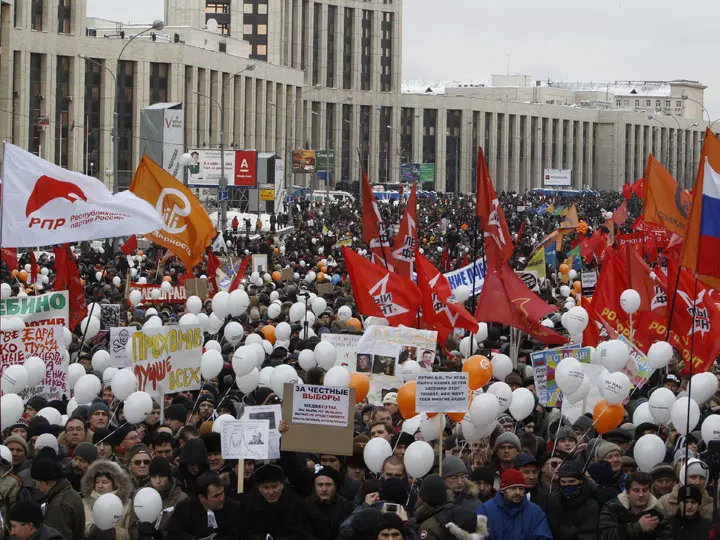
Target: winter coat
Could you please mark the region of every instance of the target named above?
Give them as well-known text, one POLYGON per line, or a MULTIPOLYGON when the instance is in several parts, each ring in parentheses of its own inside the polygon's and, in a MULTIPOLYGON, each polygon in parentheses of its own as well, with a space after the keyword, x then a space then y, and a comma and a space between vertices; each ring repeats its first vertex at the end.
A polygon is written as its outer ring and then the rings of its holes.
POLYGON ((244 540, 265 540, 268 534, 275 540, 303 540, 307 529, 306 520, 306 506, 304 501, 291 489, 286 486, 279 500, 275 503, 268 503, 256 489, 244 500, 243 523, 243 532, 242 536, 244 540))
POLYGON ((482 504, 477 510, 477 514, 487 516, 487 522, 490 540, 552 540, 552 535, 544 512, 535 504, 525 499, 519 504, 513 505, 506 502, 502 493, 498 493, 494 498, 482 504))
POLYGON ((343 522, 354 510, 354 505, 349 501, 338 494, 333 501, 327 503, 320 501, 316 494, 306 498, 307 518, 308 525, 307 530, 309 538, 320 540, 333 540, 339 536, 340 527, 343 522))
MULTIPOLYGON (((7 521, 7 514, 9 509, 16 501, 21 488, 22 483, 20 479, 10 472, 12 469, 11 463, 4 460, 0 460, 0 516, 5 524, 7 521)), ((2 530, 0 528, 0 538, 2 534, 2 530)))
MULTIPOLYGON (((670 493, 662 496, 659 500, 659 506, 667 517, 675 516, 679 509, 678 494, 681 486, 677 484, 670 493)), ((704 518, 712 519, 713 513, 713 499, 708 493, 706 489, 702 488, 702 502, 699 508, 700 515, 704 518)))
POLYGON ((45 524, 59 532, 64 540, 78 540, 84 538, 85 528, 85 509, 81 498, 67 479, 63 478, 56 481, 55 485, 50 489, 45 499, 45 510, 44 514, 45 524))
POLYGON ((635 514, 630 511, 629 499, 627 493, 621 493, 616 499, 608 502, 601 510, 599 521, 599 540, 672 540, 673 536, 672 530, 655 497, 651 495, 647 506, 640 513, 635 514), (647 533, 643 532, 638 522, 640 517, 645 514, 649 514, 658 517, 660 521, 658 527, 653 531, 647 533))
POLYGON ((206 448, 202 439, 197 438, 189 440, 181 447, 179 459, 180 464, 175 471, 175 476, 179 483, 182 490, 191 497, 196 495, 196 483, 198 476, 209 469, 206 448), (191 475, 186 467, 190 464, 200 464, 200 470, 198 475, 191 475))
POLYGON ((558 492, 550 495, 547 514, 554 540, 598 540, 598 523, 600 511, 600 506, 589 487, 588 481, 584 480, 580 493, 575 498, 564 498, 558 492))
POLYGON ((219 528, 215 529, 208 527, 208 513, 197 497, 188 497, 178 503, 168 522, 167 529, 167 538, 173 540, 193 540, 207 537, 216 533, 215 540, 232 539, 239 538, 240 524, 242 517, 240 504, 233 500, 226 498, 222 509, 213 512, 219 528))
POLYGON ((673 532, 673 540, 705 539, 709 538, 709 534, 712 527, 712 519, 703 517, 698 513, 692 518, 688 518, 682 519, 679 510, 678 513, 670 518, 669 522, 673 532))
POLYGON ((487 537, 487 516, 479 516, 463 507, 451 503, 438 507, 432 507, 423 503, 416 509, 416 517, 419 524, 418 531, 421 540, 481 540, 487 537), (467 528, 474 531, 469 533, 467 528))
POLYGON ((130 519, 134 514, 131 507, 132 503, 131 496, 133 491, 128 474, 116 463, 108 460, 97 460, 89 466, 81 481, 81 492, 83 499, 85 518, 85 538, 107 538, 107 533, 98 530, 94 523, 92 512, 93 506, 99 495, 94 489, 95 479, 98 474, 103 474, 108 476, 112 479, 116 489, 112 492, 120 498, 124 508, 123 517, 114 527, 115 535, 115 540, 129 540, 130 519))
POLYGON ((160 492, 163 511, 159 523, 155 522, 151 523, 140 523, 134 511, 132 512, 131 523, 129 532, 132 540, 136 540, 149 537, 156 538, 162 538, 163 533, 167 530, 168 524, 174 511, 176 506, 182 501, 188 497, 180 488, 176 480, 171 479, 169 489, 160 492))
POLYGON ((454 503, 458 506, 474 512, 481 503, 478 497, 479 495, 479 487, 473 482, 465 480, 465 487, 462 492, 454 493, 454 503))
POLYGON ((52 528, 45 525, 42 525, 33 535, 28 538, 28 540, 63 540, 62 535, 56 530, 52 528))

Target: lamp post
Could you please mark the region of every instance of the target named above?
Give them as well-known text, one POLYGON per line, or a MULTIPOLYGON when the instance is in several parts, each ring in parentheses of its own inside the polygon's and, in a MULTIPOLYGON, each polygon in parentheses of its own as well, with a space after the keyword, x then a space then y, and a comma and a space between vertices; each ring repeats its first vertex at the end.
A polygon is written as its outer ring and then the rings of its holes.
POLYGON ((187 175, 188 169, 192 162, 192 156, 189 152, 185 152, 180 156, 178 160, 179 164, 183 167, 183 184, 186 188, 188 185, 188 179, 187 175))
POLYGON ((711 118, 709 112, 703 103, 690 97, 686 95, 682 95, 681 99, 684 101, 687 100, 691 101, 702 107, 702 108, 708 119, 708 125, 711 125, 711 118))
MULTIPOLYGON (((220 112, 220 148, 221 170, 221 175, 219 183, 218 195, 220 210, 218 217, 218 225, 221 233, 225 231, 227 227, 227 192, 228 184, 225 172, 224 150, 225 146, 225 114, 224 107, 220 101, 216 98, 197 91, 190 91, 192 93, 210 100, 216 104, 220 112), (220 200, 222 192, 225 196, 220 200)), ((250 63, 244 68, 231 76, 223 85, 223 94, 225 90, 225 86, 237 76, 247 71, 252 71, 255 67, 255 63, 250 63)))

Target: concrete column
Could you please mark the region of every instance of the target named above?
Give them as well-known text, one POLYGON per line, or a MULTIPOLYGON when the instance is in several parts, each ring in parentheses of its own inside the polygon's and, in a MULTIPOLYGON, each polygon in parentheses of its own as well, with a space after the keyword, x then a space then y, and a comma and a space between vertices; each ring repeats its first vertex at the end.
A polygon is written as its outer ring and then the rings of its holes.
POLYGON ((446 192, 447 187, 447 172, 446 168, 447 150, 447 109, 442 106, 437 108, 436 139, 436 191, 446 192))
MULTIPOLYGON (((19 76, 13 84, 11 91, 15 105, 15 109, 14 128, 12 133, 12 137, 14 144, 23 148, 28 148, 29 140, 29 105, 30 97, 29 93, 30 73, 30 53, 27 51, 19 51, 17 55, 18 61, 20 65, 16 72, 19 76), (18 91, 18 97, 14 98, 14 91, 18 91)), ((13 122, 8 115, 3 117, 7 118, 8 122, 13 122)), ((10 125, 8 125, 7 133, 10 133, 10 125)), ((3 54, 3 60, 7 57, 3 54)), ((15 54, 11 57, 15 59, 15 54)), ((6 56, 10 59, 10 54, 6 56)))
POLYGON ((629 175, 626 180, 632 183, 637 179, 643 177, 643 172, 642 174, 645 158, 644 154, 645 142, 645 130, 643 125, 635 126, 638 131, 637 135, 637 146, 635 154, 634 170, 632 171, 632 175, 629 175))
MULTIPOLYGON (((518 192, 520 191, 520 123, 523 117, 519 115, 514 115, 515 117, 514 124, 512 128, 512 132, 510 132, 510 123, 508 122, 508 130, 509 144, 508 148, 512 148, 512 160, 508 159, 509 163, 508 173, 508 182, 506 185, 508 190, 512 190, 518 192)), ((508 116, 508 121, 509 121, 510 116, 508 116)))
POLYGON ((320 26, 322 30, 319 35, 320 36, 319 43, 320 50, 318 55, 319 67, 319 77, 318 84, 326 87, 327 79, 327 58, 328 36, 327 27, 328 29, 328 6, 326 3, 322 3, 320 9, 320 26))
POLYGON ((523 149, 524 155, 521 155, 521 173, 520 192, 525 192, 531 188, 532 165, 531 160, 532 144, 531 115, 526 115, 521 117, 521 121, 524 126, 523 149))
POLYGON ((564 142, 564 163, 566 163, 569 168, 573 169, 572 176, 572 180, 573 185, 577 185, 573 175, 575 174, 574 167, 574 159, 575 129, 575 123, 571 119, 568 123, 568 128, 566 132, 566 136, 564 142))
POLYGON ((198 69, 193 66, 189 66, 189 70, 183 67, 184 85, 184 105, 186 109, 185 116, 185 140, 188 148, 194 148, 198 147, 198 142, 195 127, 198 115, 198 96, 192 92, 196 90, 198 69))
POLYGON ((585 164, 585 183, 593 188, 597 188, 597 184, 595 180, 594 167, 594 123, 589 121, 587 139, 586 143, 587 145, 587 160, 585 164))
POLYGON ((535 158, 531 164, 531 178, 529 184, 532 187, 542 187, 543 183, 543 177, 544 169, 542 161, 542 153, 544 132, 543 129, 543 117, 537 117, 536 126, 533 137, 534 135, 534 154, 535 158))
POLYGON ((584 123, 581 121, 575 123, 575 134, 574 141, 575 145, 574 152, 574 164, 573 169, 577 172, 577 176, 573 172, 573 177, 578 179, 574 183, 577 187, 582 188, 583 185, 587 184, 584 173, 584 165, 583 146, 585 138, 584 135, 584 123))
POLYGON ((370 178, 372 182, 378 182, 381 180, 379 176, 379 160, 381 159, 379 145, 379 137, 380 113, 374 105, 370 110, 370 122, 369 160, 370 178))
POLYGON ((500 135, 502 143, 502 149, 499 155, 500 163, 497 178, 494 178, 497 191, 504 191, 508 190, 510 185, 509 164, 509 145, 511 141, 510 139, 509 114, 505 113, 504 114, 503 126, 500 135))
POLYGON ((69 122, 71 126, 74 124, 75 128, 69 131, 68 160, 68 168, 77 171, 83 170, 84 162, 84 136, 85 132, 84 103, 78 96, 84 96, 85 61, 79 58, 71 58, 70 77, 70 96, 73 96, 73 100, 69 105, 69 122))
POLYGON ((266 81, 257 78, 254 82, 256 87, 255 104, 255 124, 254 128, 255 142, 254 148, 259 151, 265 151, 266 133, 266 115, 265 111, 267 106, 266 89, 266 81))
POLYGON ((414 109, 412 129, 412 155, 410 161, 412 163, 423 163, 423 157, 424 115, 424 108, 414 109))
POLYGON ((472 184, 474 180, 472 176, 473 151, 472 144, 473 126, 472 115, 473 113, 471 109, 467 108, 462 110, 461 125, 461 131, 460 154, 459 163, 460 167, 458 185, 458 189, 459 193, 470 193, 472 184))
POLYGON ((361 181, 360 169, 361 165, 357 151, 360 145, 361 122, 360 113, 360 105, 353 105, 351 118, 350 141, 351 148, 350 157, 350 176, 353 181, 361 181))
POLYGON ((315 31, 314 22, 314 10, 315 2, 310 0, 308 10, 308 17, 306 27, 307 28, 306 35, 306 50, 308 51, 305 72, 306 76, 305 79, 306 85, 311 86, 315 83, 313 82, 314 62, 314 40, 313 40, 315 31))
POLYGON ((398 182, 401 180, 400 173, 400 169, 401 161, 400 157, 401 141, 401 132, 402 128, 401 121, 401 107, 397 105, 391 108, 391 124, 392 128, 391 132, 390 149, 390 167, 389 176, 391 182, 398 182))
POLYGON ((363 9, 358 8, 354 8, 353 32, 352 75, 352 89, 359 90, 361 86, 360 78, 361 68, 361 52, 362 54, 361 45, 363 9))
MULTIPOLYGON (((116 86, 112 77, 105 69, 101 69, 101 77, 102 85, 101 94, 100 149, 96 172, 98 178, 104 182, 108 187, 112 188, 113 182, 113 137, 118 135, 113 133, 113 118, 116 86)), ((110 69, 115 73, 115 66, 113 60, 105 60, 104 65, 110 69)))
POLYGON ((292 67, 300 69, 302 56, 301 54, 302 50, 302 0, 291 0, 293 7, 293 16, 292 21, 293 27, 292 44, 292 48, 291 52, 292 56, 292 67))

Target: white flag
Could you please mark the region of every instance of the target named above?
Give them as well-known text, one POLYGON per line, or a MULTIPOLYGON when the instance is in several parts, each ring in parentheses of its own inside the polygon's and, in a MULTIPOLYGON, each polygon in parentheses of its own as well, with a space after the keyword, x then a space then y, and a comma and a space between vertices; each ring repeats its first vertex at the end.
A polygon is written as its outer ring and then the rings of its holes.
POLYGON ((7 247, 21 247, 42 246, 153 232, 163 227, 163 220, 155 208, 129 191, 114 195, 97 179, 64 169, 10 144, 5 142, 4 155, 1 210, 3 214, 2 227, 2 246, 7 247))
POLYGON ((227 251, 227 246, 221 231, 216 238, 211 246, 211 248, 214 252, 227 251))

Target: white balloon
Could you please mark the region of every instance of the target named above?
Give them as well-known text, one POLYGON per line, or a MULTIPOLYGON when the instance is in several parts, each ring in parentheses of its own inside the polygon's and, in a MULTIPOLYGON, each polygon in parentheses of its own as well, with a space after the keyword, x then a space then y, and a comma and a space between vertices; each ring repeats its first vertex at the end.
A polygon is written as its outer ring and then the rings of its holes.
MULTIPOLYGON (((151 297, 153 300, 157 300, 160 298, 162 290, 159 288, 153 288, 151 291, 151 297)), ((141 280, 143 279, 145 278, 141 278, 141 280)))
POLYGON ((304 325, 306 321, 308 323, 308 327, 312 327, 315 323, 316 318, 313 312, 311 311, 306 311, 306 312, 303 317, 299 322, 299 323, 304 325))
POLYGON ((469 415, 472 422, 475 426, 484 426, 495 420, 500 412, 500 407, 497 397, 491 394, 486 393, 475 396, 469 410, 469 415))
POLYGON ((158 311, 153 307, 149 307, 145 312, 145 319, 147 320, 151 318, 153 316, 158 316, 158 311))
POLYGON ((135 268, 131 268, 130 273, 131 271, 131 278, 135 278, 137 276, 138 270, 135 268))
POLYGON ((172 287, 172 283, 169 281, 162 281, 160 285, 161 290, 166 292, 170 290, 172 287))
POLYGON ((535 400, 533 394, 526 388, 518 388, 513 391, 509 411, 512 416, 519 422, 529 416, 533 411, 535 407, 535 400))
MULTIPOLYGON (((86 374, 85 368, 79 363, 73 363, 69 364, 68 368, 67 387, 73 389, 76 383, 80 378, 86 374)), ((86 403, 85 401, 81 403, 86 403)))
POLYGON ((38 415, 46 418, 51 425, 62 425, 62 415, 58 410, 53 407, 45 407, 38 411, 38 415))
POLYGON ((499 381, 490 385, 487 392, 496 396, 500 408, 500 412, 506 411, 510 405, 513 395, 513 391, 507 383, 499 381))
POLYGON ((114 276, 112 280, 113 284, 117 287, 119 287, 121 283, 121 278, 118 276, 114 276))
POLYGON ((202 308, 202 301, 197 295, 193 295, 188 297, 186 301, 186 310, 190 313, 196 315, 201 312, 202 308))
POLYGON ((702 424, 701 430, 702 436, 703 441, 708 445, 710 440, 715 440, 720 439, 720 415, 714 414, 705 418, 702 424))
POLYGON ((453 295, 456 301, 462 303, 466 302, 470 296, 470 288, 466 285, 462 284, 453 290, 453 295))
MULTIPOLYGON (((152 412, 153 408, 152 399, 148 393, 143 391, 136 391, 129 395, 125 401, 123 410, 126 421, 132 424, 142 423, 152 412)), ((118 374, 123 371, 121 370, 118 374)))
POLYGON ((650 412, 656 423, 661 424, 667 423, 670 419, 671 411, 676 400, 676 396, 670 389, 664 388, 657 388, 650 396, 648 402, 650 412))
POLYGON ((222 434, 222 427, 224 423, 228 421, 232 421, 236 420, 232 415, 228 414, 224 414, 217 417, 213 422, 212 430, 214 433, 218 433, 222 434))
POLYGON ((69 348, 72 343, 72 339, 73 335, 71 331, 67 327, 63 327, 63 334, 65 342, 66 348, 66 349, 69 348))
POLYGON ((640 307, 641 303, 641 296, 636 290, 632 289, 626 289, 621 295, 620 300, 620 304, 622 309, 628 314, 633 314, 637 312, 640 307))
POLYGON ((212 300, 212 308, 213 312, 219 319, 223 320, 229 315, 228 304, 229 294, 224 291, 220 291, 215 294, 212 300))
POLYGON ((207 331, 209 324, 209 318, 207 314, 202 312, 196 315, 197 322, 200 326, 203 331, 207 331))
POLYGON ((313 351, 309 349, 305 349, 300 351, 298 357, 298 362, 301 368, 305 371, 307 371, 317 366, 317 363, 313 351))
POLYGON ((716 376, 711 372, 704 372, 692 375, 690 387, 690 395, 699 405, 704 403, 714 396, 718 389, 718 382, 716 376))
POLYGON ((345 388, 349 387, 350 379, 350 375, 347 369, 341 366, 336 366, 331 368, 325 375, 324 380, 324 385, 328 386, 345 388))
POLYGON ((95 275, 97 281, 101 281, 103 276, 103 273, 101 271, 97 271, 95 275))
POLYGON ((7 283, 2 283, 0 286, 0 298, 2 299, 6 299, 11 297, 12 295, 12 290, 11 286, 7 283))
POLYGON ((268 367, 263 368, 260 372, 259 386, 270 387, 271 377, 275 367, 268 366, 268 367))
POLYGON ((101 389, 101 382, 99 378, 92 374, 87 374, 80 377, 77 381, 74 388, 74 394, 78 402, 82 404, 91 403, 93 400, 99 393, 101 389))
POLYGON ((284 383, 294 383, 298 382, 298 377, 297 373, 293 367, 283 363, 282 365, 276 366, 272 373, 270 380, 270 387, 282 400, 284 395, 284 383))
POLYGON ((611 405, 621 404, 629 395, 631 388, 631 384, 629 378, 623 372, 616 372, 610 374, 605 380, 601 392, 603 396, 607 401, 611 405))
POLYGON ((575 269, 571 269, 568 274, 570 280, 575 280, 577 277, 577 272, 575 269))
POLYGON ((478 340, 473 337, 468 336, 461 339, 459 346, 459 350, 463 358, 467 358, 471 356, 478 350, 479 345, 478 340), (470 344, 472 340, 472 345, 470 344))
POLYGON ((25 328, 25 324, 23 320, 18 317, 5 317, 2 321, 2 329, 5 331, 22 330, 25 328))
POLYGON ((224 319, 221 320, 214 312, 209 315, 208 319, 207 330, 210 334, 218 334, 224 323, 224 319))
POLYGON ((479 323, 479 328, 477 333, 475 334, 477 339, 480 343, 484 342, 488 337, 488 330, 487 323, 483 322, 479 323))
POLYGON ((283 321, 279 323, 276 327, 275 334, 277 340, 285 341, 290 339, 291 333, 291 327, 288 323, 283 321))
POLYGON ((350 307, 346 306, 341 306, 338 310, 337 312, 338 318, 341 322, 345 322, 352 317, 352 311, 350 307))
POLYGON ((137 491, 133 500, 133 508, 140 522, 149 522, 154 523, 160 515, 163 509, 162 497, 153 487, 144 487, 137 491))
POLYGON ((696 427, 700 418, 700 412, 698 404, 692 399, 687 397, 681 397, 676 400, 671 409, 670 416, 673 425, 681 435, 686 435, 696 427), (689 416, 688 414, 689 407, 689 416))
POLYGON ((600 358, 602 363, 610 373, 620 371, 627 364, 629 357, 629 350, 626 344, 619 340, 608 340, 604 345, 600 350, 600 358))
POLYGON ((198 316, 192 313, 186 313, 181 316, 178 322, 179 325, 184 326, 196 325, 200 323, 199 322, 198 316))
POLYGON ((429 442, 439 438, 440 434, 440 431, 444 429, 446 424, 444 414, 437 414, 433 417, 429 417, 424 413, 421 418, 420 429, 424 441, 429 442))
POLYGON ((382 471, 382 467, 385 460, 392 455, 392 449, 389 442, 385 439, 381 437, 376 437, 367 442, 363 450, 363 456, 365 464, 371 472, 378 474, 382 471))
POLYGON ((494 420, 486 425, 480 426, 476 426, 466 415, 461 422, 460 426, 463 437, 469 442, 475 442, 489 436, 494 430, 497 424, 494 420))
POLYGON ((244 290, 236 289, 230 293, 227 304, 230 315, 234 316, 238 316, 246 312, 250 304, 250 299, 248 295, 244 290))
POLYGON ((205 349, 208 350, 216 350, 216 351, 221 353, 222 351, 222 347, 218 341, 214 340, 208 340, 204 345, 205 349))
POLYGON ((101 305, 98 303, 93 303, 95 302, 88 304, 87 308, 88 312, 87 315, 95 317, 101 320, 102 316, 102 312, 101 305))
POLYGON ((105 369, 111 366, 112 360, 108 351, 100 349, 95 352, 92 357, 92 364, 93 370, 104 373, 105 369))
POLYGON ((251 334, 248 334, 245 340, 245 345, 251 345, 255 343, 262 343, 262 339, 263 339, 259 334, 253 333, 249 333, 251 334))
POLYGON ((648 363, 651 368, 657 369, 661 369, 666 367, 673 356, 673 348, 667 341, 657 341, 651 345, 647 353, 648 363))
POLYGON ((417 380, 418 376, 422 373, 422 369, 420 365, 417 361, 413 360, 407 360, 400 366, 401 370, 400 375, 404 382, 413 381, 417 380))
POLYGON ((93 504, 92 510, 93 522, 98 529, 104 531, 113 528, 122 519, 124 512, 123 504, 120 498, 113 493, 107 493, 98 497, 93 504))
POLYGON ((434 463, 434 452, 431 445, 424 441, 415 441, 407 447, 404 457, 404 462, 407 475, 417 479, 426 476, 431 470, 434 463))
POLYGON ((315 346, 314 353, 314 358, 319 366, 328 371, 332 369, 335 365, 337 353, 333 344, 327 341, 321 341, 315 346))
POLYGON ((72 417, 73 413, 77 408, 79 406, 75 397, 72 397, 68 402, 66 408, 67 416, 72 417))
POLYGON ((570 287, 566 285, 562 285, 560 288, 560 294, 564 297, 569 297, 571 293, 571 291, 570 287))
POLYGON ((19 421, 24 412, 24 404, 22 399, 17 393, 6 393, 0 399, 0 408, 3 412, 0 416, 0 429, 4 430, 8 427, 19 421))
POLYGON ((248 346, 255 352, 256 358, 256 367, 260 369, 265 360, 266 351, 262 339, 258 342, 253 342, 248 346))
MULTIPOLYGON (((139 290, 135 289, 134 289, 129 292, 128 298, 130 302, 133 306, 137 306, 142 300, 142 294, 139 290)), ((140 280, 146 279, 141 277, 138 283, 142 284, 140 280)))
POLYGON ((235 348, 242 340, 244 333, 243 327, 239 322, 235 321, 231 321, 225 326, 224 331, 224 336, 227 341, 235 348))
POLYGON ((80 322, 80 331, 85 337, 85 341, 93 339, 99 332, 101 324, 99 319, 92 317, 87 316, 80 322))
POLYGON ((238 387, 244 394, 248 394, 257 388, 260 378, 260 372, 257 368, 253 368, 251 372, 241 377, 237 377, 236 382, 238 387))
POLYGON ((1 386, 3 394, 18 393, 22 392, 27 387, 29 379, 27 369, 22 365, 18 364, 14 364, 6 367, 3 372, 1 382, 1 386))
POLYGON ((40 384, 46 376, 46 364, 42 359, 36 356, 31 356, 23 364, 26 370, 28 376, 28 380, 27 382, 28 386, 34 386, 40 384))
POLYGON ((312 310, 315 315, 319 316, 326 310, 327 306, 327 302, 323 297, 319 297, 312 301, 312 310))
POLYGON ((592 386, 591 378, 587 375, 583 375, 583 379, 580 386, 574 393, 570 394, 566 394, 564 397, 564 401, 567 401, 572 404, 584 400, 587 396, 592 386))
POLYGON ((578 360, 572 357, 566 357, 561 360, 556 367, 555 372, 555 378, 558 386, 563 393, 567 395, 572 394, 578 390, 582 384, 584 375, 583 365, 578 360))
POLYGON ((363 325, 366 330, 372 326, 389 326, 389 321, 384 318, 374 316, 370 316, 364 319, 363 325))
POLYGON ((492 371, 493 377, 500 381, 504 381, 507 376, 513 371, 513 363, 509 356, 502 354, 494 354, 491 359, 492 371))
POLYGON ((299 322, 304 317, 306 310, 306 305, 300 302, 296 302, 290 307, 289 316, 291 322, 299 322))
POLYGON ((223 368, 224 361, 221 353, 213 349, 205 351, 201 358, 201 374, 204 379, 210 379, 217 376, 223 368))
POLYGON ((648 402, 644 402, 637 406, 633 413, 632 422, 636 427, 643 423, 651 423, 655 424, 656 422, 651 413, 649 404, 648 402))
MULTIPOLYGON (((125 369, 119 369, 113 377, 111 383, 111 388, 115 397, 121 401, 125 401, 131 394, 137 390, 137 378, 131 370, 125 369)), ((81 402, 83 401, 79 400, 77 401, 81 402)))
POLYGON ((588 325, 589 319, 588 314, 585 309, 579 306, 569 308, 565 321, 565 327, 570 334, 575 334, 582 333, 588 325))
POLYGON ((251 372, 257 365, 257 358, 256 351, 251 346, 245 345, 237 349, 233 355, 232 360, 232 365, 235 372, 236 376, 241 377, 251 372))
POLYGON ((154 315, 147 319, 143 325, 143 330, 149 330, 160 329, 163 325, 163 321, 158 315, 154 315))
POLYGON ((413 436, 416 434, 420 427, 420 425, 423 417, 422 413, 404 421, 402 425, 402 432, 406 433, 413 436))
POLYGON ((664 460, 666 451, 665 444, 661 438, 654 434, 647 434, 640 437, 636 442, 633 451, 633 455, 640 470, 647 473, 651 471, 651 469, 664 460))
POLYGON ((273 320, 280 316, 281 312, 281 306, 278 305, 273 303, 273 304, 269 305, 268 308, 268 317, 273 320))
POLYGON ((112 380, 114 376, 119 370, 118 368, 112 366, 107 368, 103 372, 102 376, 102 380, 103 386, 111 386, 112 380))
MULTIPOLYGON (((268 355, 272 353, 274 349, 273 344, 269 341, 263 338, 262 342, 262 346, 264 350, 264 353, 268 355)), ((263 361, 264 363, 264 354, 262 360, 261 365, 263 361)))

